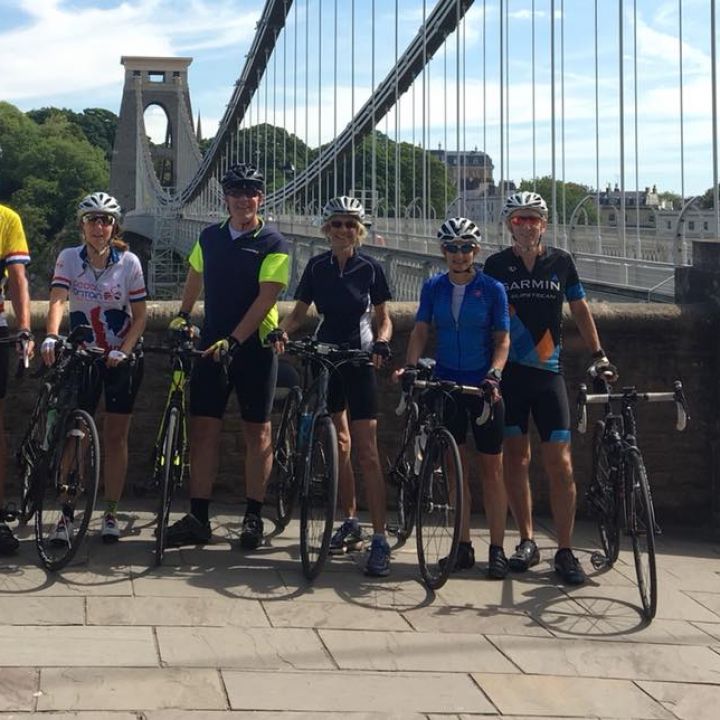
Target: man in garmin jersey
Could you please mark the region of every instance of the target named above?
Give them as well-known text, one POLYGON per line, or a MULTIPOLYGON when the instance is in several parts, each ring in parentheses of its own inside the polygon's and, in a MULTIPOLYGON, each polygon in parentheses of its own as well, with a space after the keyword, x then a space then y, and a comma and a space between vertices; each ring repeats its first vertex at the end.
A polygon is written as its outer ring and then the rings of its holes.
POLYGON ((277 359, 272 349, 264 344, 267 333, 278 324, 277 297, 288 284, 289 259, 287 241, 278 231, 267 226, 258 213, 264 197, 264 178, 252 164, 237 164, 230 168, 221 181, 230 218, 204 229, 189 256, 190 265, 178 316, 171 323, 171 328, 177 329, 190 322, 190 313, 204 287, 205 316, 201 334, 201 346, 207 356, 194 364, 190 389, 190 513, 168 528, 167 546, 208 543, 210 539, 209 500, 218 467, 222 419, 230 393, 234 387, 240 407, 245 445, 245 474, 247 502, 240 538, 240 545, 246 549, 256 549, 263 540, 262 507, 272 462, 270 418, 277 375, 277 359), (229 354, 230 362, 226 374, 220 359, 229 354))
POLYGON ((548 209, 544 200, 538 193, 523 191, 508 196, 502 211, 502 217, 513 238, 513 246, 488 257, 483 271, 504 284, 508 297, 510 313, 510 353, 501 384, 505 407, 504 474, 509 503, 522 539, 508 562, 512 571, 524 571, 539 562, 539 551, 533 538, 532 501, 529 480, 530 447, 528 425, 531 413, 541 439, 541 458, 550 482, 550 501, 558 542, 554 562, 555 570, 566 584, 577 585, 585 582, 586 576, 571 547, 576 507, 576 492, 570 452, 570 416, 567 394, 560 363, 562 313, 563 301, 567 300, 580 334, 592 356, 592 368, 610 377, 617 374, 601 346, 596 327, 572 258, 566 251, 543 245, 542 237, 547 227, 548 209))

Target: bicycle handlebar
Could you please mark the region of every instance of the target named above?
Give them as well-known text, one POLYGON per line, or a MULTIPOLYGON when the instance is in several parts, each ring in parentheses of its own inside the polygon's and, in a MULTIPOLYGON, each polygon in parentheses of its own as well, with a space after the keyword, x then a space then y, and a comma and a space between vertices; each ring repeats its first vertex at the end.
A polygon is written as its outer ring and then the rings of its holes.
POLYGON ((673 385, 674 389, 672 392, 638 392, 635 387, 626 387, 619 393, 594 393, 588 394, 586 384, 581 384, 579 389, 577 405, 578 410, 577 429, 582 435, 587 431, 587 404, 610 404, 614 402, 626 402, 632 404, 640 402, 676 402, 676 430, 681 431, 686 429, 689 417, 681 380, 675 380, 673 385))
POLYGON ((288 340, 285 344, 285 349, 288 354, 314 358, 325 359, 331 362, 336 361, 348 361, 365 362, 370 363, 372 358, 372 353, 364 350, 350 348, 345 346, 336 344, 323 342, 310 338, 305 338, 298 340, 288 340))
POLYGON ((412 393, 412 389, 439 389, 449 393, 452 392, 458 392, 462 394, 478 396, 483 397, 483 409, 480 415, 475 421, 478 426, 485 424, 491 416, 493 403, 490 400, 486 391, 479 387, 460 385, 453 381, 439 380, 425 380, 417 379, 413 381, 411 390, 401 393, 400 401, 395 411, 396 415, 400 416, 404 413, 407 406, 407 398, 412 393))

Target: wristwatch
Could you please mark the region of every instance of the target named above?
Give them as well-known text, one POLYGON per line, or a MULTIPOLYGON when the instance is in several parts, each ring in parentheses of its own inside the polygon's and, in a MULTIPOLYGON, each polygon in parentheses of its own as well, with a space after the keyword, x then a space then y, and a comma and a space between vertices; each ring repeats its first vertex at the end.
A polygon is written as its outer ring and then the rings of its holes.
POLYGON ((487 373, 487 377, 499 382, 502 380, 502 371, 497 368, 491 368, 487 373))

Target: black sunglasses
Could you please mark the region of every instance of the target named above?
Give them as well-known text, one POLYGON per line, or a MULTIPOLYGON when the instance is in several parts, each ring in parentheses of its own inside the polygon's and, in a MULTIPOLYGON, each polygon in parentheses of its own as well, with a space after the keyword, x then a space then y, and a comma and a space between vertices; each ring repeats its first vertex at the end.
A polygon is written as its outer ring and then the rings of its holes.
POLYGON ((478 246, 474 243, 467 242, 462 244, 448 243, 442 243, 442 249, 447 252, 451 254, 455 254, 459 252, 465 254, 471 253, 478 246))
POLYGON ((340 228, 344 226, 345 228, 350 229, 359 227, 357 221, 353 220, 339 221, 341 220, 331 220, 330 225, 334 228, 340 228))
POLYGON ((235 197, 244 197, 253 198, 257 197, 261 194, 261 190, 256 187, 248 186, 237 186, 225 189, 225 195, 235 197))

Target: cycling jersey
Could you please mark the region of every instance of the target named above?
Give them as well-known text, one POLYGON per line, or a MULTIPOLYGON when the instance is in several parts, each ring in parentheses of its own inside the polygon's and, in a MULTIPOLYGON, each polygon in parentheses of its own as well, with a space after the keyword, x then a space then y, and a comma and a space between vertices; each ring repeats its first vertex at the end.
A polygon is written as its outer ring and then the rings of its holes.
POLYGON ((507 297, 501 284, 478 270, 466 287, 457 320, 453 314, 453 285, 447 272, 430 277, 422 287, 420 302, 416 316, 416 321, 435 325, 437 335, 436 366, 434 372, 437 378, 451 380, 465 384, 477 384, 483 380, 490 368, 494 350, 493 332, 508 331, 509 325, 507 297))
POLYGON ((341 272, 336 257, 329 251, 308 260, 294 298, 309 305, 314 302, 321 319, 316 335, 318 340, 341 344, 347 343, 352 348, 369 351, 372 347, 373 337, 371 321, 371 308, 391 299, 391 295, 383 270, 376 260, 357 251, 349 258, 341 272))
POLYGON ((30 261, 30 257, 27 243, 20 216, 9 208, 0 204, 0 327, 7 327, 7 321, 4 311, 4 291, 7 280, 7 266, 14 264, 20 264, 27 265, 30 261))
POLYGON ((560 357, 562 338, 562 307, 564 299, 571 301, 584 299, 585 293, 570 253, 551 247, 545 247, 536 259, 532 272, 528 271, 522 260, 511 247, 490 256, 485 262, 484 272, 502 282, 506 290, 510 307, 510 335, 511 341, 509 361, 557 373, 561 372, 560 357))
MULTIPOLYGON (((228 219, 221 223, 212 225, 203 230, 189 257, 190 267, 203 275, 205 307, 205 317, 201 338, 201 347, 206 348, 217 340, 231 334, 258 296, 261 282, 272 282, 287 286, 289 269, 288 246, 284 236, 261 221, 256 229, 240 233, 232 229, 228 219)), ((258 329, 259 340, 263 341, 269 331, 278 326, 278 314, 277 305, 273 305, 258 329)))
POLYGON ((106 267, 101 270, 94 269, 88 259, 87 247, 83 245, 62 250, 57 259, 51 285, 68 291, 70 307, 70 330, 80 325, 91 325, 94 334, 93 345, 106 350, 120 348, 132 324, 132 303, 144 301, 147 295, 141 265, 137 256, 128 251, 120 251, 112 246, 109 251, 106 267))

